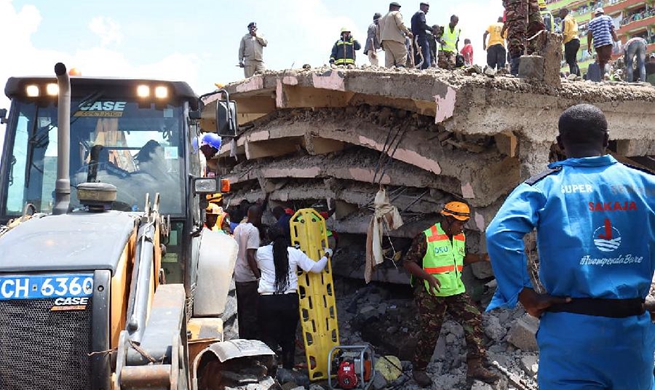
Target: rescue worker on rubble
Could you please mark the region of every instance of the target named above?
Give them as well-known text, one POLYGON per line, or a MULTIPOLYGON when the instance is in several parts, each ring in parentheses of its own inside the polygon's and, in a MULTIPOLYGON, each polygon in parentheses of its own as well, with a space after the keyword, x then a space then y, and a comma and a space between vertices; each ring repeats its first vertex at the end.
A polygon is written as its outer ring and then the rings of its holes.
POLYGON ((244 69, 244 75, 247 79, 257 73, 262 73, 265 69, 263 57, 263 48, 267 46, 267 40, 257 32, 257 24, 254 22, 250 22, 247 27, 249 32, 241 40, 239 50, 239 66, 244 69))
POLYGON ((461 29, 457 29, 457 25, 459 20, 456 15, 451 15, 450 22, 445 28, 440 42, 441 44, 438 55, 438 67, 445 69, 454 69, 456 65, 456 57, 458 53, 458 45, 460 37, 461 29))
POLYGON ((505 30, 507 30, 506 34, 510 61, 510 73, 513 75, 518 75, 520 57, 524 54, 526 41, 528 43, 527 52, 528 56, 539 49, 538 43, 541 39, 535 38, 527 41, 541 31, 545 30, 545 26, 540 11, 538 0, 519 0, 503 0, 503 5, 505 9, 505 22, 501 35, 505 35, 505 30))
POLYGON ((229 214, 224 210, 223 205, 223 193, 217 193, 215 194, 207 195, 206 198, 209 202, 209 206, 215 206, 214 211, 216 212, 217 218, 215 222, 211 229, 215 231, 222 231, 228 234, 232 234, 232 230, 231 225, 229 214))
POLYGON ((462 202, 454 201, 446 204, 441 212, 443 219, 417 236, 413 241, 411 247, 404 260, 404 268, 411 273, 416 305, 418 309, 420 328, 413 364, 413 377, 420 386, 427 387, 433 383, 426 373, 426 368, 433 354, 446 312, 461 323, 464 329, 468 353, 467 358, 467 382, 476 379, 493 384, 499 377, 484 367, 487 357, 484 345, 481 314, 466 292, 461 276, 463 265, 481 261, 489 261, 488 254, 465 254, 465 235, 463 231, 464 225, 470 218, 470 207, 462 202))
POLYGON ((217 162, 214 158, 218 152, 220 148, 221 144, 221 137, 214 133, 205 133, 200 140, 200 146, 199 148, 205 160, 206 165, 205 170, 205 177, 215 177, 218 166, 217 162))
POLYGON ((214 204, 209 203, 205 210, 205 222, 204 227, 210 230, 217 232, 221 231, 217 224, 218 218, 221 212, 220 207, 214 204))
POLYGON ((330 64, 339 65, 355 65, 356 55, 355 51, 360 50, 361 46, 359 42, 352 37, 349 29, 345 27, 341 29, 341 35, 339 40, 333 46, 330 59, 330 64))
POLYGON ((426 21, 426 15, 429 11, 429 2, 420 2, 420 9, 411 17, 411 31, 415 38, 414 40, 415 46, 415 58, 414 60, 417 67, 420 63, 420 69, 426 69, 431 66, 432 60, 428 39, 428 34, 432 32, 432 27, 429 26, 426 21))
POLYGON ((540 352, 538 382, 540 390, 579 390, 602 389, 627 390, 650 390, 653 384, 653 352, 655 348, 655 333, 648 313, 644 313, 643 302, 649 291, 655 265, 653 254, 655 233, 655 176, 624 165, 604 152, 609 143, 608 124, 602 111, 592 105, 580 104, 565 110, 559 119, 557 143, 568 159, 549 164, 548 170, 519 185, 509 196, 486 230, 487 243, 498 288, 487 310, 500 307, 513 308, 519 301, 529 314, 541 319, 537 339, 540 352), (546 293, 537 293, 532 285, 527 266, 523 237, 536 228, 540 261, 539 277, 546 293))
POLYGON ((413 39, 413 34, 404 24, 402 16, 400 12, 401 5, 396 2, 389 3, 389 12, 379 20, 379 40, 385 53, 385 68, 400 67, 405 67, 407 63, 408 51, 405 44, 406 40, 406 35, 409 39, 413 39))
POLYGON ((364 55, 367 55, 370 63, 374 66, 379 66, 377 51, 381 49, 381 46, 379 40, 379 19, 381 18, 381 14, 376 12, 373 17, 373 23, 368 27, 367 34, 367 40, 365 44, 364 51, 364 55))

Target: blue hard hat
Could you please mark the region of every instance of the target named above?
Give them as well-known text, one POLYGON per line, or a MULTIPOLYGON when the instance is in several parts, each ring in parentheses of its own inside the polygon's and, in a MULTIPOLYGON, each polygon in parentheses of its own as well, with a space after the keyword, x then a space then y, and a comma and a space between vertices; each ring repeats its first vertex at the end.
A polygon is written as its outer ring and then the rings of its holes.
POLYGON ((208 145, 216 149, 219 149, 221 145, 221 138, 215 133, 205 133, 202 137, 201 139, 200 146, 207 145, 208 145))

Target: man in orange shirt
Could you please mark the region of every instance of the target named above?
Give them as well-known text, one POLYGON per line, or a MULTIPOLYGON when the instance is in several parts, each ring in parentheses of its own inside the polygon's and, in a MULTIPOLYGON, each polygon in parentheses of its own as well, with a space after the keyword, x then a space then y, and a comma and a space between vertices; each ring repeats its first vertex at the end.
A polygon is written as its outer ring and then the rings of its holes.
POLYGON ((483 50, 487 51, 487 65, 492 69, 502 69, 505 67, 507 54, 505 46, 506 31, 503 31, 503 17, 499 17, 496 23, 491 24, 487 29, 483 35, 483 50), (487 42, 487 37, 489 37, 488 45, 487 42))

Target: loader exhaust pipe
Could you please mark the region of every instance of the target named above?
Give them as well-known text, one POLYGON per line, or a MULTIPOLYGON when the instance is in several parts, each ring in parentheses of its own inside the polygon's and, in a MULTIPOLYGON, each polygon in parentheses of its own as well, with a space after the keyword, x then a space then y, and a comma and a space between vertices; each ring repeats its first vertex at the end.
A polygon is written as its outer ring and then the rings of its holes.
POLYGON ((53 215, 59 215, 67 213, 70 203, 70 196, 71 192, 70 185, 70 123, 71 91, 70 81, 66 67, 63 63, 57 63, 54 68, 57 79, 59 92, 58 95, 58 136, 57 171, 57 177, 55 191, 55 204, 53 210, 53 215))

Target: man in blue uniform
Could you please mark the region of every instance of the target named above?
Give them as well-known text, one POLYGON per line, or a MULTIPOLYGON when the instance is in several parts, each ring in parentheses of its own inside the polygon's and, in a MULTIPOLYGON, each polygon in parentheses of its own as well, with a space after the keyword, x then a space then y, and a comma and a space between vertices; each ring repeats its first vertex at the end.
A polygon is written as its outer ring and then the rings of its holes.
POLYGON ((559 119, 558 144, 567 156, 566 160, 550 164, 548 171, 521 184, 511 193, 486 231, 488 249, 499 287, 487 310, 502 307, 514 307, 519 300, 528 313, 541 319, 537 340, 540 347, 539 390, 651 390, 653 383, 654 328, 642 304, 649 290, 654 269, 655 229, 655 176, 624 165, 605 153, 609 138, 604 113, 592 105, 576 105, 566 110, 559 119), (528 274, 522 238, 536 227, 540 264, 540 279, 547 291, 543 294, 535 293, 528 274))

